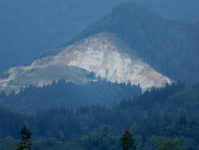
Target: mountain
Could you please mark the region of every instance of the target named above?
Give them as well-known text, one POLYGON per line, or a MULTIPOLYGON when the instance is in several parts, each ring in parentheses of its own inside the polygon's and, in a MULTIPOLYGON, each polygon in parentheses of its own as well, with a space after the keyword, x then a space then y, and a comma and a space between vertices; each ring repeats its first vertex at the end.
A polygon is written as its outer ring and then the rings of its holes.
POLYGON ((31 84, 34 85, 41 87, 45 85, 50 84, 55 80, 59 80, 57 79, 66 78, 68 83, 70 81, 81 84, 86 82, 87 78, 86 79, 86 75, 90 73, 84 69, 79 68, 71 66, 63 65, 53 65, 51 66, 25 66, 15 67, 8 70, 9 77, 5 79, 0 79, 0 84, 1 90, 5 90, 8 93, 13 90, 17 91, 18 92, 21 88, 31 84))
MULTIPOLYGON (((130 1, 128 0, 94 0, 96 1, 88 0, 81 1, 75 0, 59 0, 55 2, 54 0, 36 0, 32 1, 16 0, 1 0, 0 3, 0 73, 1 73, 11 67, 18 66, 31 61, 40 53, 53 48, 68 40, 73 36, 77 34, 104 15, 111 11, 113 6, 119 3, 130 1)), ((199 9, 198 8, 199 5, 198 0, 174 0, 176 1, 168 0, 132 0, 145 6, 155 12, 160 14, 162 17, 170 19, 192 22, 198 22, 199 9)))
POLYGON ((69 40, 71 37, 80 32, 91 23, 95 21, 99 18, 107 13, 116 4, 122 0, 116 0, 107 2, 107 0, 100 0, 94 1, 88 0, 82 1, 66 0, 59 0, 55 2, 54 0, 37 0, 31 1, 17 0, 19 1, 11 0, 9 1, 5 0, 1 0, 0 3, 0 65, 0 73, 8 69, 8 68, 21 65, 32 60, 40 53, 44 51, 52 49, 59 45, 65 41, 69 40))
POLYGON ((118 38, 113 34, 107 32, 104 32, 91 36, 79 41, 74 44, 67 47, 63 48, 61 52, 57 50, 59 53, 54 56, 51 55, 44 57, 39 58, 33 62, 28 66, 24 66, 16 67, 12 68, 7 71, 8 77, 0 80, 1 90, 21 89, 19 87, 31 84, 41 87, 41 86, 52 83, 54 79, 55 81, 61 78, 65 78, 66 80, 75 82, 80 83, 86 82, 86 75, 90 72, 94 72, 96 77, 100 77, 104 78, 109 81, 119 83, 124 82, 138 85, 139 83, 143 90, 153 87, 163 87, 167 83, 171 84, 171 80, 157 72, 148 65, 143 61, 129 52, 133 51, 127 46, 118 38))
POLYGON ((199 63, 198 59, 199 55, 198 50, 199 46, 198 42, 199 36, 199 28, 198 24, 192 24, 168 20, 164 19, 142 6, 132 3, 124 3, 114 7, 112 13, 108 14, 88 27, 82 32, 58 48, 40 54, 37 58, 31 65, 27 66, 12 68, 0 75, 1 78, 8 78, 6 79, 1 79, 1 90, 11 91, 13 89, 20 90, 20 86, 31 84, 39 86, 49 83, 60 78, 67 78, 72 81, 80 83, 87 82, 86 74, 92 71, 96 72, 96 77, 100 76, 110 81, 126 82, 131 81, 132 84, 139 84, 145 90, 150 87, 155 86, 161 87, 166 83, 172 82, 168 78, 161 75, 161 74, 166 75, 174 81, 180 80, 185 81, 189 85, 198 79, 199 72, 198 67, 199 63), (80 71, 79 75, 75 75, 77 73, 72 73, 75 67, 85 69, 80 71), (42 74, 42 68, 49 70, 53 70, 52 73, 42 74), (71 78, 69 78, 64 74, 67 72, 71 72, 71 78), (110 53, 107 53, 106 47, 110 45, 112 47, 108 49, 110 53), (139 68, 133 67, 133 63, 138 64, 139 68), (53 67, 57 69, 56 71, 52 68, 55 64, 61 67, 53 67), (97 38, 96 44, 95 42, 88 43, 93 40, 88 39, 92 37, 94 42, 97 38), (72 79, 72 76, 77 76, 76 79, 72 79), (154 73, 155 70, 162 74, 154 73), (72 70, 67 66, 73 66, 72 70), (64 70, 61 76, 60 74, 61 70, 64 70), (93 49, 88 48, 89 46, 95 48, 93 49), (84 75, 80 73, 84 71, 84 75), (104 40, 109 42, 104 42, 104 40))
POLYGON ((79 34, 73 38, 69 41, 63 44, 62 46, 66 46, 92 35, 106 31, 113 33, 122 40, 126 44, 132 49, 131 53, 141 58, 155 69, 175 81, 179 80, 184 81, 189 85, 190 85, 197 80, 199 80, 199 50, 199 41, 198 43, 199 35, 199 24, 193 24, 176 21, 173 21, 161 18, 160 15, 156 14, 149 10, 144 7, 134 3, 129 2, 118 5, 113 8, 112 12, 103 17, 91 25, 79 34))

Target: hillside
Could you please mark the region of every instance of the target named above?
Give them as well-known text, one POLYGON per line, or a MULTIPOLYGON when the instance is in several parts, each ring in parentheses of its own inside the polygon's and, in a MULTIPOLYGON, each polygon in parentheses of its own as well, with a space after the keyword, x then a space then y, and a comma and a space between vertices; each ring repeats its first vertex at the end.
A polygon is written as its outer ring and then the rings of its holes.
POLYGON ((101 77, 109 81, 121 83, 124 82, 128 83, 129 81, 132 85, 136 85, 140 84, 140 86, 144 91, 152 87, 163 87, 167 83, 173 82, 168 78, 164 76, 157 72, 147 64, 143 61, 131 53, 132 51, 129 47, 113 34, 107 32, 103 32, 96 35, 91 36, 79 41, 72 45, 64 48, 63 47, 61 52, 57 48, 58 52, 54 51, 55 52, 54 56, 51 52, 37 58, 31 65, 27 66, 23 66, 11 68, 5 73, 7 77, 3 76, 0 80, 0 86, 1 90, 5 90, 8 92, 12 89, 19 89, 23 86, 31 84, 40 87, 51 83, 55 80, 62 78, 64 78, 69 81, 73 81, 79 83, 83 83, 87 81, 85 77, 87 70, 87 74, 92 71, 96 74, 95 77, 101 77), (73 70, 78 67, 79 71, 73 70), (67 66, 71 66, 70 68, 67 66))
POLYGON ((39 110, 49 110, 56 107, 58 108, 63 107, 76 110, 78 107, 87 105, 88 106, 94 105, 105 106, 111 108, 113 101, 118 103, 124 98, 133 98, 136 93, 138 95, 142 93, 142 90, 139 85, 131 85, 130 82, 128 84, 122 83, 121 84, 108 82, 100 78, 95 82, 89 82, 83 85, 71 82, 66 82, 65 78, 60 80, 55 81, 49 85, 41 87, 37 87, 29 84, 29 87, 22 88, 17 94, 13 91, 7 95, 3 90, 0 94, 0 105, 4 106, 12 111, 29 114, 31 113, 35 113, 39 110))
POLYGON ((6 78, 1 78, 0 81, 0 90, 9 93, 13 90, 17 92, 19 92, 22 86, 24 89, 25 87, 30 85, 31 84, 35 86, 42 87, 45 85, 50 84, 55 80, 61 79, 66 79, 67 82, 71 81, 80 84, 86 83, 87 79, 86 75, 90 73, 90 72, 84 69, 78 68, 73 66, 63 65, 53 65, 51 66, 39 66, 41 67, 36 66, 32 67, 33 66, 23 66, 9 69, 7 73, 5 73, 9 76, 6 78))
MULTIPOLYGON (((56 45, 59 45, 65 41, 69 40, 71 37, 80 32, 92 23, 101 17, 106 14, 111 10, 113 6, 119 3, 128 1, 130 0, 94 0, 96 1, 88 0, 81 1, 73 0, 60 0, 56 1, 50 0, 37 0, 31 1, 17 0, 1 0, 0 3, 0 64, 0 73, 7 70, 8 68, 21 65, 27 62, 31 62, 38 54, 42 52, 56 47, 56 45)), ((168 0, 132 0, 147 7, 153 11, 160 14, 163 17, 171 19, 192 22, 198 22, 199 8, 198 10, 199 5, 198 0, 193 0, 189 1, 185 0, 174 0, 176 1, 168 0)))
POLYGON ((195 81, 199 79, 199 68, 198 70, 199 62, 199 52, 198 54, 199 44, 198 40, 199 38, 199 24, 192 24, 175 21, 167 20, 162 18, 158 15, 147 9, 134 3, 124 3, 113 8, 112 12, 94 23, 87 28, 82 32, 69 41, 62 45, 63 46, 69 45, 84 38, 94 34, 100 33, 104 31, 108 31, 116 34, 120 38, 133 50, 130 53, 142 58, 145 62, 152 66, 154 69, 176 81, 180 79, 180 80, 184 81, 189 85, 195 81))
POLYGON ((190 0, 192 1, 184 0, 174 0, 176 1, 170 0, 133 0, 133 2, 135 2, 144 6, 156 13, 162 15, 160 16, 166 19, 175 20, 186 22, 195 23, 199 22, 199 18, 197 16, 199 15, 199 11, 198 9, 199 5, 199 1, 197 0, 190 0))

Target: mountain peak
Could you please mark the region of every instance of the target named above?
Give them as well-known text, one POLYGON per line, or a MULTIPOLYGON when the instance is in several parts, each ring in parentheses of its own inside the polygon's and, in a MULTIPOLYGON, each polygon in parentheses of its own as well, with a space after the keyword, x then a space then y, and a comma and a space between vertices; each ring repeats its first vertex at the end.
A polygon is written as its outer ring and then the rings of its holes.
MULTIPOLYGON (((23 82, 24 85, 31 84, 38 86, 42 86, 50 83, 54 80, 56 80, 61 77, 67 79, 69 78, 68 74, 71 74, 70 78, 73 76, 78 76, 76 80, 86 81, 85 74, 92 71, 96 73, 96 77, 100 76, 108 81, 121 83, 122 82, 140 85, 143 90, 153 87, 163 87, 167 83, 171 83, 170 79, 164 76, 157 72, 153 69, 147 64, 143 61, 137 57, 129 53, 129 48, 118 38, 111 33, 106 32, 102 32, 79 41, 74 44, 69 46, 57 55, 53 56, 44 57, 36 60, 29 66, 24 66, 12 68, 7 71, 10 75, 8 79, 1 80, 0 83, 5 83, 1 85, 3 91, 6 87, 20 87, 19 84, 23 82), (74 71, 74 68, 82 70, 74 71), (68 70, 72 71, 73 73, 69 72, 68 70), (85 75, 81 75, 82 72, 85 75)), ((75 81, 71 79, 69 80, 75 81)))

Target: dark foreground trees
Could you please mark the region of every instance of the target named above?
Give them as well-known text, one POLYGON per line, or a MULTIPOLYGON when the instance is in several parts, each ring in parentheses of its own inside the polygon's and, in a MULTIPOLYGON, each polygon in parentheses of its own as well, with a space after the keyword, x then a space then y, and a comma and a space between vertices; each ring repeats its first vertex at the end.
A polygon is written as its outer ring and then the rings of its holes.
MULTIPOLYGON (((20 132, 19 132, 21 136, 22 139, 17 144, 13 143, 8 144, 8 147, 12 147, 13 150, 16 146, 16 149, 14 150, 31 150, 32 146, 32 141, 30 140, 33 133, 31 133, 27 127, 25 126, 27 125, 24 125, 20 132)), ((4 148, 1 148, 1 150, 4 150, 4 148)), ((14 141, 14 139, 11 140, 14 141)))
POLYGON ((134 141, 132 137, 133 137, 133 134, 130 133, 129 128, 125 130, 124 131, 124 132, 121 138, 119 139, 121 142, 120 146, 124 147, 123 148, 123 150, 127 150, 131 149, 132 150, 136 150, 137 148, 138 147, 134 146, 134 141))
MULTIPOLYGON (((121 145, 123 148, 123 150, 136 150, 137 148, 134 143, 133 134, 130 133, 129 128, 125 130, 124 131, 124 132, 121 138, 118 139, 121 141, 120 147, 121 145)), ((172 140, 168 139, 165 137, 160 140, 162 141, 160 141, 155 145, 159 148, 156 149, 161 150, 178 150, 181 148, 178 148, 178 144, 180 140, 178 140, 174 142, 172 140)), ((185 146, 180 149, 182 150, 187 150, 187 149, 185 146)))
POLYGON ((26 126, 25 124, 21 130, 21 132, 19 132, 21 135, 22 139, 17 145, 17 146, 16 150, 31 150, 32 142, 31 140, 30 140, 33 133, 32 134, 26 126))

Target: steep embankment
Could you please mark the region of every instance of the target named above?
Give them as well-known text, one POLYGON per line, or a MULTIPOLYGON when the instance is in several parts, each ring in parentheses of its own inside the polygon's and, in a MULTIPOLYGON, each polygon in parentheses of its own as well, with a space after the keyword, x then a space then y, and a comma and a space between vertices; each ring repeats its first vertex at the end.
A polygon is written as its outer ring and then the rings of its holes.
POLYGON ((112 82, 131 82, 131 84, 139 84, 143 90, 154 86, 161 87, 165 85, 165 83, 171 83, 170 79, 162 75, 154 70, 148 65, 140 59, 133 55, 129 55, 129 51, 131 51, 128 47, 112 34, 107 32, 104 32, 84 39, 66 48, 61 52, 54 56, 44 57, 36 60, 29 66, 24 66, 12 68, 7 71, 9 75, 8 79, 4 79, 0 80, 1 86, 1 90, 4 90, 18 87, 23 86, 27 84, 32 84, 38 86, 42 86, 60 78, 66 78, 67 80, 71 80, 75 82, 85 82, 86 80, 85 76, 87 73, 92 71, 96 73, 96 77, 100 76, 112 82))

